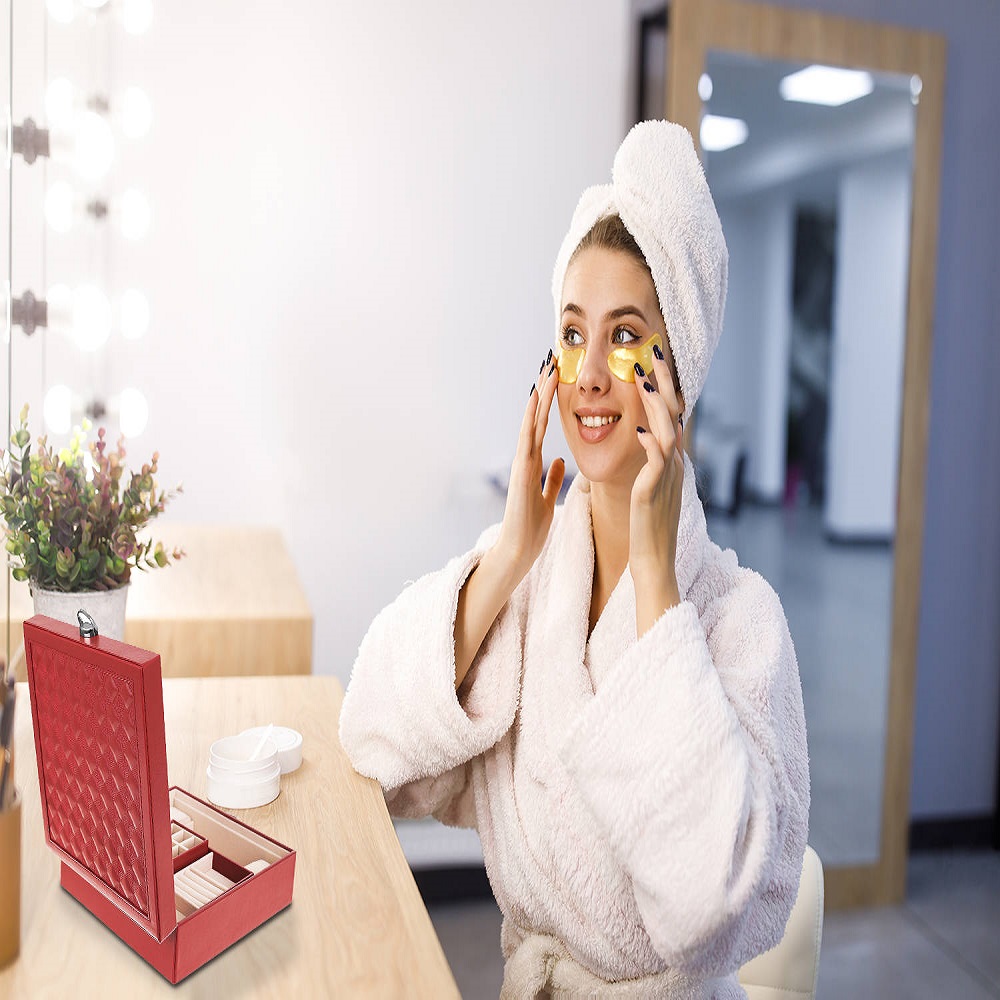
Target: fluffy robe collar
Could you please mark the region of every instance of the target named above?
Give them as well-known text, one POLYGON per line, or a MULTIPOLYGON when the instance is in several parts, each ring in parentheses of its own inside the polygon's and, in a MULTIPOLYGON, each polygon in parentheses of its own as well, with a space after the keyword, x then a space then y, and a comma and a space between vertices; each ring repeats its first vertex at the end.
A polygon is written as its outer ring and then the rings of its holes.
MULTIPOLYGON (((521 726, 536 733, 549 752, 537 760, 536 778, 549 785, 554 754, 578 711, 589 701, 622 654, 636 642, 634 583, 627 567, 615 588, 587 644, 594 568, 594 547, 591 514, 590 483, 581 475, 575 476, 549 540, 549 552, 541 558, 534 596, 536 618, 526 637, 521 726)), ((677 546, 676 571, 680 599, 685 600, 704 563, 709 539, 703 510, 695 488, 694 468, 686 454, 677 546)))
MULTIPOLYGON (((572 566, 586 582, 587 612, 589 623, 589 601, 593 582, 594 546, 591 516, 591 483, 579 473, 574 479, 567 493, 556 543, 563 550, 556 553, 558 563, 572 566)), ((701 502, 697 495, 694 468, 689 456, 684 453, 684 474, 675 566, 680 598, 685 599, 703 564, 708 537, 706 520, 701 502)), ((634 598, 630 571, 627 567, 619 586, 627 582, 634 598)))

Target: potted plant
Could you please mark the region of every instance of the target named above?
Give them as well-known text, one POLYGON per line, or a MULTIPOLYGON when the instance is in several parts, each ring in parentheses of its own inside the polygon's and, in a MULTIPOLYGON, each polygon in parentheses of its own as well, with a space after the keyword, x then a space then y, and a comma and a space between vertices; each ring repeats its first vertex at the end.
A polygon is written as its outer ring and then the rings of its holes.
POLYGON ((168 554, 161 542, 139 541, 137 535, 183 488, 158 492, 154 476, 157 470, 158 452, 137 472, 126 472, 124 438, 120 438, 116 449, 108 450, 105 428, 98 429, 97 440, 87 443, 90 421, 75 429, 68 446, 56 452, 43 435, 32 449, 25 404, 7 454, 0 451, 0 506, 5 524, 6 550, 13 558, 13 576, 17 580, 29 582, 36 612, 76 624, 76 610, 84 609, 96 620, 100 634, 123 639, 126 598, 132 570, 163 567, 185 555, 179 548, 168 554))

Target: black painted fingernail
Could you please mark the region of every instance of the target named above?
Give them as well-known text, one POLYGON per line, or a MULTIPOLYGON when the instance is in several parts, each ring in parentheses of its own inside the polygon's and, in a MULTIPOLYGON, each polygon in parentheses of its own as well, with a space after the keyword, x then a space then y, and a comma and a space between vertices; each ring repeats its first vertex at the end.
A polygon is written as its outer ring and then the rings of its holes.
POLYGON ((655 390, 654 386, 648 381, 643 382, 643 388, 648 392, 654 392, 655 390))
POLYGON ((539 369, 539 375, 541 374, 545 367, 546 362, 544 361, 543 361, 539 369))
POLYGON ((533 382, 530 390, 529 393, 529 399, 531 395, 533 393, 534 393, 536 387, 534 382, 533 382))
POLYGON ((645 372, 642 366, 637 362, 634 365, 635 373, 640 377, 645 377, 645 372))
POLYGON ((552 350, 550 348, 547 355, 546 362, 547 363, 551 362, 553 354, 552 350))
POLYGON ((641 426, 637 426, 637 429, 636 427, 638 433, 642 434, 646 433, 646 429, 645 428, 641 426))
POLYGON ((659 360, 664 360, 664 356, 659 346, 655 344, 653 346, 653 350, 655 357, 659 360))
POLYGON ((550 366, 549 370, 548 375, 547 377, 551 377, 551 376, 554 372, 556 369, 556 367, 554 363, 550 366))

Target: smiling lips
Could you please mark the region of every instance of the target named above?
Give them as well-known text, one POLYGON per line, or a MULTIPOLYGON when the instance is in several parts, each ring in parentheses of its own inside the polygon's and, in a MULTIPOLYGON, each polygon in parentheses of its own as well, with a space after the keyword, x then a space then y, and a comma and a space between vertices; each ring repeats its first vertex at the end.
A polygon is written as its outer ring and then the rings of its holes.
POLYGON ((604 439, 611 434, 615 426, 621 420, 621 414, 606 413, 586 413, 578 412, 576 415, 581 439, 588 443, 596 443, 604 439))

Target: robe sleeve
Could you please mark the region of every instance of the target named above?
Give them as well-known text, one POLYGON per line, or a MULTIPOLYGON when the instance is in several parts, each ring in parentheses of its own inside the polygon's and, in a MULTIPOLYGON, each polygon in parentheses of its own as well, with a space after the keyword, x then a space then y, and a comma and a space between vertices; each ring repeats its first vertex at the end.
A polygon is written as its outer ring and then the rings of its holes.
POLYGON ((669 965, 699 975, 726 975, 779 942, 796 898, 807 838, 810 795, 805 721, 796 656, 779 598, 763 577, 743 567, 730 590, 710 603, 701 620, 694 605, 686 601, 668 610, 616 663, 559 747, 560 758, 632 882, 635 900, 653 947, 669 965))
POLYGON ((499 535, 499 523, 484 531, 472 550, 451 560, 445 567, 408 585, 394 602, 377 615, 361 643, 343 703, 339 726, 340 741, 356 771, 381 783, 392 815, 416 818, 431 815, 456 827, 476 825, 470 762, 499 741, 512 725, 519 699, 523 638, 523 594, 519 588, 498 614, 457 694, 455 688, 454 630, 459 594, 466 580, 499 535))

